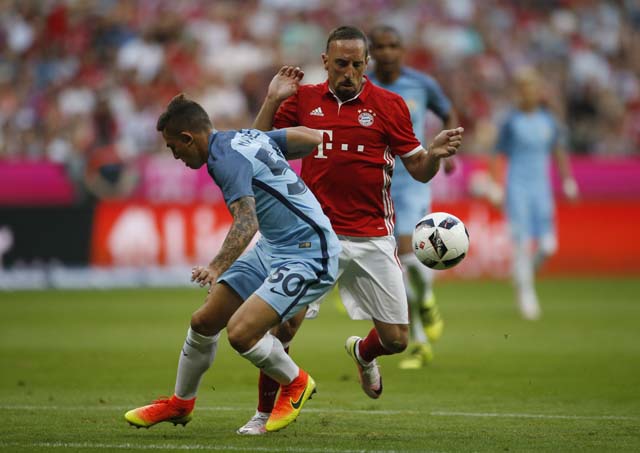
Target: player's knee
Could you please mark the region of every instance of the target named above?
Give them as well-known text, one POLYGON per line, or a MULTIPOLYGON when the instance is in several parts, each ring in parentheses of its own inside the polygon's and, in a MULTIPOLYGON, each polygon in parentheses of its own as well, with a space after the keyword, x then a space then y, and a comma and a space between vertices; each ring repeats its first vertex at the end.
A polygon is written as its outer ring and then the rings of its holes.
POLYGON ((380 336, 381 343, 387 350, 393 353, 401 353, 407 348, 408 344, 408 333, 401 330, 399 330, 390 335, 384 336, 380 336))
POLYGON ((226 323, 218 322, 210 316, 207 316, 207 314, 204 310, 200 309, 195 311, 191 316, 191 329, 197 332, 201 335, 212 336, 218 334, 224 327, 226 323))
POLYGON ((287 321, 278 325, 277 327, 273 329, 273 335, 277 337, 283 344, 291 342, 298 330, 301 324, 304 317, 297 319, 297 316, 287 321))
POLYGON ((283 323, 274 329, 272 333, 277 338, 284 344, 290 342, 294 337, 297 330, 296 328, 291 326, 287 323, 283 323))
POLYGON ((407 339, 396 339, 388 343, 384 343, 385 348, 394 353, 400 353, 406 350, 408 343, 407 339))
POLYGON ((239 323, 227 326, 227 334, 228 340, 231 346, 237 351, 241 353, 245 352, 251 348, 256 341, 252 341, 252 336, 247 333, 247 329, 243 328, 243 326, 239 323))
POLYGON ((202 311, 198 310, 192 314, 191 321, 191 328, 196 332, 202 335, 211 336, 217 334, 218 332, 202 311))

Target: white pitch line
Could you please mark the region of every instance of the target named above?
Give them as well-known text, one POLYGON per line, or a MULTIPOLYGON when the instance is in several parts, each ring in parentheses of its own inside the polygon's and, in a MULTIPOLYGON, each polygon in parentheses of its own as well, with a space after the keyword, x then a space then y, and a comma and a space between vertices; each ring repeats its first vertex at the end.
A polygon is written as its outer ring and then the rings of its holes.
MULTIPOLYGON (((596 415, 537 414, 525 413, 500 413, 478 412, 440 411, 395 410, 374 410, 352 409, 314 408, 305 408, 306 413, 336 413, 376 415, 409 415, 424 414, 436 417, 466 417, 489 418, 520 418, 543 419, 594 420, 640 420, 640 416, 596 415)), ((110 406, 106 405, 96 406, 60 406, 50 405, 46 406, 28 405, 0 405, 0 410, 34 410, 57 411, 77 411, 98 410, 113 411, 128 410, 130 406, 110 406)), ((250 412, 255 409, 250 406, 243 407, 239 406, 205 406, 197 407, 197 411, 216 412, 250 412)))
MULTIPOLYGON (((137 444, 127 443, 117 444, 95 443, 85 442, 81 443, 53 442, 36 442, 32 443, 8 442, 0 442, 0 448, 44 448, 51 449, 55 448, 66 449, 75 449, 79 448, 113 450, 184 450, 189 451, 193 450, 218 451, 273 451, 273 447, 260 447, 252 445, 245 447, 226 445, 200 445, 202 444, 188 445, 150 444, 137 444)), ((396 450, 348 450, 324 448, 306 448, 297 446, 288 448, 278 447, 278 451, 289 452, 321 453, 400 453, 396 450)), ((447 453, 443 451, 427 451, 424 453, 447 453)))
POLYGON ((509 413, 482 413, 460 412, 438 411, 430 412, 431 416, 467 417, 483 417, 487 418, 491 417, 502 418, 522 418, 545 419, 564 419, 587 420, 639 420, 640 417, 608 415, 572 415, 550 414, 509 413))

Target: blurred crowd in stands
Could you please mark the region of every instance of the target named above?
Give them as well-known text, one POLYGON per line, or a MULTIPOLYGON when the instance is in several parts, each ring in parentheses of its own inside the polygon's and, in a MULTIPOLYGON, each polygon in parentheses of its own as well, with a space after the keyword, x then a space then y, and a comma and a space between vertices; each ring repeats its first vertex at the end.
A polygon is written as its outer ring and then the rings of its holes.
POLYGON ((388 0, 249 0, 245 1, 167 0, 0 0, 0 159, 45 159, 66 164, 71 177, 86 184, 98 197, 128 192, 136 177, 127 173, 128 164, 147 154, 165 152, 154 126, 158 115, 171 97, 182 91, 201 102, 210 113, 217 129, 249 127, 274 73, 283 64, 299 65, 305 70, 307 83, 325 80, 320 57, 329 30, 341 24, 353 24, 366 30, 375 24, 390 24, 402 31, 407 49, 406 63, 434 75, 452 99, 467 132, 463 152, 474 154, 487 153, 495 138, 496 122, 506 109, 511 95, 510 82, 513 73, 523 65, 537 66, 544 74, 548 105, 567 127, 567 146, 572 153, 618 155, 638 154, 640 150, 640 2, 633 0, 604 1, 586 0, 448 0, 410 1, 388 0))

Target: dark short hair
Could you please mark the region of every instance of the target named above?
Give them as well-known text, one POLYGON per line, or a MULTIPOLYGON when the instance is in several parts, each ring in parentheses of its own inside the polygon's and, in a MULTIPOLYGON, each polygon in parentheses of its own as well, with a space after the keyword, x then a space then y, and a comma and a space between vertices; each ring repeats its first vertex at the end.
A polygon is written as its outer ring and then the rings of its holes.
POLYGON ((163 131, 168 135, 177 136, 183 131, 196 132, 206 132, 213 128, 210 118, 204 109, 196 102, 187 98, 182 92, 173 98, 167 106, 166 110, 160 115, 157 122, 156 129, 161 132, 163 131))
POLYGON ((332 41, 345 40, 359 40, 363 41, 365 50, 365 59, 368 55, 368 41, 365 33, 356 27, 350 26, 341 26, 332 30, 329 34, 326 45, 326 52, 330 51, 329 50, 329 46, 332 41))
POLYGON ((373 45, 374 39, 377 35, 385 33, 390 33, 396 36, 402 45, 402 37, 399 31, 394 27, 389 25, 381 24, 375 26, 371 29, 369 33, 369 37, 370 45, 373 45))

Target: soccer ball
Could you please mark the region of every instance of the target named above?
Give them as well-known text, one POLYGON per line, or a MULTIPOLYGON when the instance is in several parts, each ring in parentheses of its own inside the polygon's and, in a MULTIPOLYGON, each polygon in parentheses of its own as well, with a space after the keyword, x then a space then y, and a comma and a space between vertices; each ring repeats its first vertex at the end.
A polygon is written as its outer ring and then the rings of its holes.
POLYGON ((413 233, 412 240, 414 252, 420 262, 430 268, 440 270, 451 268, 463 260, 468 250, 469 244, 469 235, 462 221, 449 213, 441 212, 435 212, 425 216, 417 223, 413 233))

